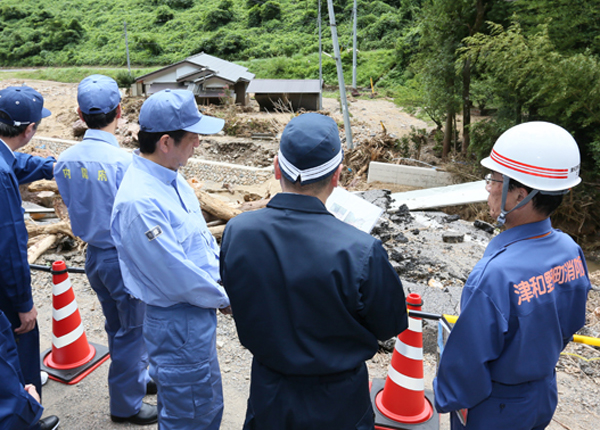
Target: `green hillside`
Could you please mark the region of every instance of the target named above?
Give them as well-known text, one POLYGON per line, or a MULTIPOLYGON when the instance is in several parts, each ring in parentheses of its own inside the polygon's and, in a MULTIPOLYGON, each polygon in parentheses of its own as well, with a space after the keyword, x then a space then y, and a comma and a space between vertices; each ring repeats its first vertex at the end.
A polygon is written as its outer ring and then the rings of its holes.
MULTIPOLYGON (((161 65, 170 63, 202 51, 230 60, 245 60, 281 56, 306 55, 318 51, 317 0, 305 1, 281 0, 276 1, 188 0, 109 0, 90 2, 86 0, 55 0, 43 4, 34 0, 2 0, 0 7, 0 25, 3 33, 0 42, 0 65, 41 66, 126 65, 124 26, 126 21, 131 62, 136 65, 161 65)), ((386 1, 360 1, 361 13, 359 25, 361 50, 392 49, 411 16, 409 12, 404 13, 400 0, 386 1)), ((351 47, 351 26, 352 1, 335 0, 340 44, 345 48, 351 47)), ((323 34, 326 51, 332 52, 326 0, 322 2, 323 16, 323 34)))

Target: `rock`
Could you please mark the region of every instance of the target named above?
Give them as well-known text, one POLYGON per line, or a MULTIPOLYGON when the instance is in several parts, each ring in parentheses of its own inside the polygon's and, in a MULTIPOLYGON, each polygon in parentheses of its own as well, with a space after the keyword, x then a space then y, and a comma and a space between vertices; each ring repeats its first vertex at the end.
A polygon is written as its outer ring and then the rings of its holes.
POLYGON ((403 233, 398 233, 395 237, 394 235, 394 240, 400 243, 406 243, 409 241, 403 233))
POLYGON ((384 243, 390 240, 391 238, 391 234, 386 232, 379 235, 380 240, 384 243))
POLYGON ((418 228, 414 228, 416 229, 411 230, 411 234, 412 233, 415 235, 419 235, 420 231, 418 228))
POLYGON ((384 341, 378 341, 380 348, 389 353, 393 352, 395 348, 396 339, 395 337, 384 341))
POLYGON ((72 130, 73 136, 77 137, 81 137, 84 135, 88 128, 84 121, 80 119, 79 119, 73 123, 72 130))
POLYGON ((448 243, 462 243, 464 240, 464 234, 455 232, 447 231, 448 232, 444 232, 442 236, 443 242, 448 243))
POLYGON ((475 228, 482 230, 490 234, 494 234, 494 226, 486 222, 480 220, 476 220, 473 224, 475 228))
POLYGON ((454 222, 460 219, 460 215, 456 214, 452 215, 449 215, 445 217, 444 216, 443 222, 448 223, 454 222))
POLYGON ((389 257, 392 261, 399 262, 403 261, 405 258, 403 254, 402 255, 402 250, 399 248, 395 248, 391 250, 389 254, 389 257))

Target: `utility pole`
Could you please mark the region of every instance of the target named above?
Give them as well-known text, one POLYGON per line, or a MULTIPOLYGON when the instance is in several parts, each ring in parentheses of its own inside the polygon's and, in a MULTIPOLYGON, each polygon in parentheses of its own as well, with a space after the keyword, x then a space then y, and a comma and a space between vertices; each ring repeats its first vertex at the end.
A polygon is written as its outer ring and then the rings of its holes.
POLYGON ((337 68, 338 82, 340 93, 340 98, 344 122, 346 138, 346 144, 349 149, 353 149, 352 134, 347 103, 343 71, 339 46, 338 42, 335 18, 332 0, 328 0, 328 10, 330 18, 330 24, 332 36, 332 39, 337 68))
POLYGON ((318 0, 318 33, 319 39, 318 37, 319 47, 319 80, 320 84, 319 101, 319 109, 323 109, 322 100, 323 83, 322 70, 322 45, 321 22, 321 0, 318 0))
POLYGON ((357 71, 357 0, 354 0, 353 7, 353 57, 352 80, 352 88, 356 90, 357 86, 357 79, 356 75, 357 71))
POLYGON ((131 73, 130 60, 128 44, 128 39, 127 32, 126 21, 124 21, 124 29, 126 48, 127 63, 129 75, 131 78, 131 73))

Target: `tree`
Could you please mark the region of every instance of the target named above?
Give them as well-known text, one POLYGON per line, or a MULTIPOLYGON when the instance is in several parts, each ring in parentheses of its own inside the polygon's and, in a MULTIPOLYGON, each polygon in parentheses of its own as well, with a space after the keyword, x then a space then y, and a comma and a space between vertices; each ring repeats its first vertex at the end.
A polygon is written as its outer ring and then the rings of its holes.
MULTIPOLYGON (((478 34, 466 40, 467 46, 461 50, 461 60, 478 58, 482 69, 492 81, 496 103, 499 109, 496 121, 501 122, 507 127, 528 120, 544 120, 558 124, 573 133, 579 145, 584 160, 592 160, 595 165, 590 171, 597 171, 600 166, 600 61, 597 56, 586 53, 578 53, 566 55, 558 51, 550 38, 548 25, 538 26, 538 31, 529 35, 525 34, 516 19, 511 26, 506 29, 498 24, 489 23, 491 30, 490 35, 478 34)), ((477 142, 479 152, 486 153, 490 148, 481 147, 481 142, 477 142)))

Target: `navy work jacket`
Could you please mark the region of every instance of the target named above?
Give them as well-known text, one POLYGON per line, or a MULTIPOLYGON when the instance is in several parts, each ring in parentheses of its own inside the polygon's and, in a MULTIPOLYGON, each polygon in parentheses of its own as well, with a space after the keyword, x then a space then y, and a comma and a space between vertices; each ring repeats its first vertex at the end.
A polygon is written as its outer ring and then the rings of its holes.
POLYGON ((3 268, 0 272, 0 307, 6 314, 12 324, 20 325, 20 322, 14 320, 16 313, 30 311, 33 306, 30 281, 30 271, 27 259, 27 246, 28 236, 23 218, 24 210, 21 205, 22 201, 18 185, 42 179, 51 179, 53 175, 53 165, 56 160, 51 157, 45 159, 39 157, 12 151, 4 142, 0 140, 0 253, 4 263, 3 268))
POLYGON ((388 339, 397 335, 407 327, 406 305, 402 285, 379 240, 335 218, 318 198, 299 194, 280 193, 273 198, 265 209, 241 214, 228 222, 221 245, 221 279, 230 298, 240 342, 251 351, 259 362, 277 372, 287 375, 326 375, 354 369, 375 354, 378 348, 377 340, 388 339))

